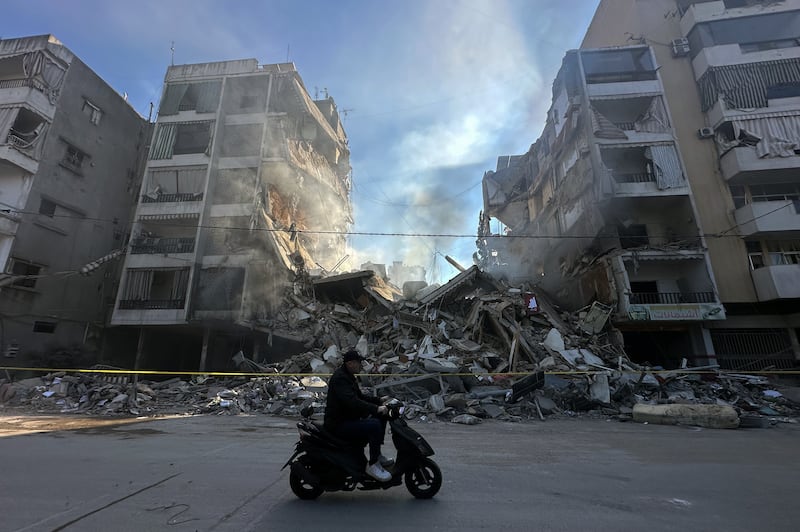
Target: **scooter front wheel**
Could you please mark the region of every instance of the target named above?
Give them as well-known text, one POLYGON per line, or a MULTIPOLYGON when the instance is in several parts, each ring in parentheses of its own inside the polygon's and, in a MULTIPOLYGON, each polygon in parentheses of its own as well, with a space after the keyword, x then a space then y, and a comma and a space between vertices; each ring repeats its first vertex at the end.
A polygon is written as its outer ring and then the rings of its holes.
POLYGON ((414 467, 405 473, 404 480, 406 486, 408 490, 415 498, 422 499, 428 499, 437 494, 442 484, 442 474, 440 469, 434 461, 428 458, 421 458, 414 467))
POLYGON ((324 491, 323 487, 313 485, 308 483, 298 474, 290 470, 289 481, 291 489, 297 497, 303 500, 313 500, 320 496, 324 491))

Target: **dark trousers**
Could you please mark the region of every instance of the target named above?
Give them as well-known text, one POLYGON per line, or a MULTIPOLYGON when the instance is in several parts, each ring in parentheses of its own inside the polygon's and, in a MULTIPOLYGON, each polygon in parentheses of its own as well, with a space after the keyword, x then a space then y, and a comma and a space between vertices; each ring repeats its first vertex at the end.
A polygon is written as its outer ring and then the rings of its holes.
POLYGON ((363 419, 345 421, 339 424, 335 431, 335 435, 343 439, 364 444, 365 442, 369 444, 369 464, 375 463, 378 460, 381 453, 381 445, 383 444, 386 425, 387 421, 375 418, 367 418, 363 419))

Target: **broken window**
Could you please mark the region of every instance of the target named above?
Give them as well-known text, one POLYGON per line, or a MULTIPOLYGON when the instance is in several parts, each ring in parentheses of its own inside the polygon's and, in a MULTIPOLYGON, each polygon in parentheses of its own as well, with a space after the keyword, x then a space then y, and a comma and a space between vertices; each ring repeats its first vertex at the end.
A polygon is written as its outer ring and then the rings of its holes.
POLYGON ((10 272, 12 275, 29 277, 19 279, 13 282, 11 286, 15 286, 27 288, 35 288, 37 281, 36 276, 40 275, 42 268, 41 266, 21 259, 11 258, 10 272))
POLYGON ((202 201, 205 185, 207 166, 192 167, 165 168, 153 169, 149 172, 145 191, 141 198, 144 203, 185 201, 202 201))
POLYGON ((19 108, 9 107, 0 109, 0 133, 6 135, 5 140, 0 140, 0 144, 7 143, 27 155, 37 159, 41 156, 44 135, 47 128, 47 122, 36 113, 24 107, 19 108))
POLYGON ((84 100, 82 111, 89 119, 92 124, 99 125, 101 119, 103 114, 102 110, 98 107, 88 100, 84 100))
POLYGON ((263 128, 262 124, 247 124, 245 125, 225 125, 223 135, 221 141, 220 155, 225 157, 244 156, 259 156, 261 151, 261 146, 262 132, 263 128))
POLYGON ((119 309, 179 309, 184 308, 190 272, 189 268, 181 269, 128 269, 122 297, 119 304, 119 309))
POLYGON ((213 204, 229 204, 252 203, 257 192, 256 184, 257 168, 238 168, 236 169, 224 169, 218 170, 213 197, 213 204))
POLYGON ((163 123, 158 125, 151 149, 150 159, 170 159, 173 155, 188 154, 210 154, 211 143, 212 139, 213 121, 200 121, 198 122, 187 122, 163 123))
POLYGON ((264 113, 266 106, 266 99, 268 90, 269 76, 265 75, 250 76, 231 78, 227 78, 226 83, 223 107, 226 113, 234 114, 247 113, 264 113))
POLYGON ((649 240, 646 226, 641 224, 632 224, 627 226, 623 225, 618 226, 619 239, 621 248, 626 249, 645 247, 649 245, 649 240))
POLYGON ((53 217, 56 211, 56 203, 53 202, 44 198, 40 198, 40 204, 38 212, 45 215, 49 217, 53 217))
POLYGON ((80 175, 84 163, 89 157, 86 153, 72 145, 67 143, 65 149, 65 153, 59 164, 80 175))
POLYGON ((581 54, 587 83, 606 83, 651 80, 657 79, 655 66, 648 47, 603 51, 586 52, 581 54))
POLYGON ((55 331, 57 323, 48 321, 34 321, 33 332, 46 333, 51 334, 55 331))
POLYGON ((239 310, 241 306, 245 275, 245 268, 208 268, 200 271, 197 293, 196 310, 218 311, 239 310))
POLYGON ((208 113, 216 111, 220 96, 222 82, 217 80, 195 83, 178 83, 168 85, 159 110, 159 116, 175 115, 180 111, 187 111, 194 110, 198 113, 208 113))

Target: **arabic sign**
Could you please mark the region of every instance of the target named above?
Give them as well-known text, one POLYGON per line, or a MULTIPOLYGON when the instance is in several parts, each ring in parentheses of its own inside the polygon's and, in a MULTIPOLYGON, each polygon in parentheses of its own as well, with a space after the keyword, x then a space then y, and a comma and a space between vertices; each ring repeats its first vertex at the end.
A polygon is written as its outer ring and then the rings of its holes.
POLYGON ((638 321, 647 320, 652 321, 721 320, 725 320, 725 313, 722 305, 716 304, 711 304, 695 303, 697 304, 651 305, 630 305, 628 314, 630 319, 638 321))

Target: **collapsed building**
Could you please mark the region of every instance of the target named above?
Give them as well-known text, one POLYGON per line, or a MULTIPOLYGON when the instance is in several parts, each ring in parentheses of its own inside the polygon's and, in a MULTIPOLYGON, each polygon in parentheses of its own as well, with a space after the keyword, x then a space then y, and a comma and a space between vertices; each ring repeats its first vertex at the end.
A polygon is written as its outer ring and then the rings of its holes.
POLYGON ((419 290, 412 299, 393 301, 397 293, 369 270, 315 280, 315 296, 290 296, 281 326, 308 339, 306 351, 275 363, 258 363, 241 351, 234 358, 239 374, 160 375, 155 382, 98 367, 79 373, 52 373, 5 384, 0 378, 0 405, 25 412, 153 416, 171 414, 260 414, 298 417, 303 407, 312 406, 319 417, 324 412, 327 389, 326 377, 341 363, 343 352, 354 347, 367 359, 360 381, 376 395, 388 395, 404 400, 406 418, 424 422, 447 421, 472 425, 489 418, 504 421, 536 421, 554 417, 608 417, 623 420, 637 419, 637 409, 665 407, 676 409, 677 414, 661 418, 661 422, 709 423, 713 426, 767 426, 779 423, 795 423, 800 410, 799 388, 768 381, 767 377, 718 371, 715 367, 663 371, 653 365, 632 363, 626 356, 617 338, 604 327, 607 315, 590 312, 574 314, 561 311, 546 298, 528 291, 528 286, 513 287, 493 279, 473 265, 442 286, 419 290), (681 413, 702 411, 705 421, 681 413), (717 412, 730 412, 730 420, 717 412))
POLYGON ((673 368, 685 357, 697 366, 715 362, 728 369, 792 368, 800 357, 798 299, 797 188, 798 148, 797 93, 799 52, 794 21, 800 12, 799 1, 763 2, 669 0, 601 2, 580 50, 568 51, 553 84, 553 99, 542 135, 524 155, 499 157, 496 169, 484 175, 484 212, 480 221, 479 257, 484 267, 510 279, 531 281, 572 310, 595 303, 610 308, 612 325, 623 333, 626 351, 633 360, 654 360, 673 368), (501 234, 490 233, 490 219, 500 220, 507 230, 501 234))
POLYGON ((254 59, 232 61, 172 66, 168 68, 125 263, 111 323, 116 333, 106 346, 107 361, 160 369, 228 369, 232 354, 242 349, 260 359, 294 353, 305 339, 275 329, 274 320, 286 295, 312 289, 309 278, 326 274, 338 267, 345 254, 345 235, 351 222, 349 145, 333 98, 312 101, 293 63, 261 65, 254 59))

